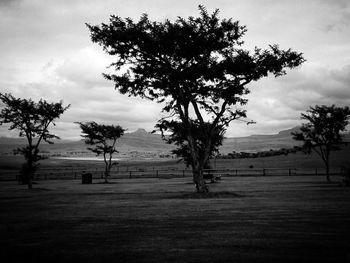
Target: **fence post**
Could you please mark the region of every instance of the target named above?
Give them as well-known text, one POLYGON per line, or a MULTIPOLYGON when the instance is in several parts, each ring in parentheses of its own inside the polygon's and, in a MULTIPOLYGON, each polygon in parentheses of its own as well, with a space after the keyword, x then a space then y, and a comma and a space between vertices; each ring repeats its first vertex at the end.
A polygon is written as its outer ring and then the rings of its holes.
POLYGON ((159 178, 158 169, 156 171, 156 177, 159 178))
POLYGON ((291 176, 291 169, 289 167, 288 174, 289 172, 289 176, 291 176))
POLYGON ((238 172, 236 168, 235 173, 236 177, 238 172))
POLYGON ((132 171, 130 171, 129 174, 129 178, 133 177, 132 176, 132 171))

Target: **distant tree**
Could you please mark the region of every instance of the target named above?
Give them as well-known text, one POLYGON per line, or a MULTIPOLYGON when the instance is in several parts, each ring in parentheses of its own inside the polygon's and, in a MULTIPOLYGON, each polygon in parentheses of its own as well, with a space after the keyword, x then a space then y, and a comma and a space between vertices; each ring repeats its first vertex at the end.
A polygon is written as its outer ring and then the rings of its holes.
POLYGON ((329 106, 324 105, 320 106, 316 105, 315 107, 311 107, 306 113, 301 113, 301 119, 307 120, 308 122, 303 124, 299 131, 292 132, 293 138, 304 143, 303 148, 304 152, 310 154, 312 150, 321 157, 326 168, 326 175, 327 181, 330 181, 329 168, 330 170, 330 157, 331 151, 339 150, 342 143, 342 136, 341 132, 346 130, 346 126, 349 124, 350 112, 349 107, 336 107, 335 105, 329 106))
POLYGON ((4 105, 4 107, 1 111, 0 116, 0 125, 4 123, 11 123, 9 130, 18 129, 20 137, 26 137, 28 145, 25 147, 17 149, 16 152, 21 154, 25 157, 26 163, 22 167, 21 173, 22 177, 21 179, 23 183, 27 183, 30 190, 32 187, 32 180, 39 163, 38 163, 43 157, 39 153, 39 146, 42 141, 53 144, 52 139, 59 139, 59 137, 49 132, 48 128, 51 124, 55 125, 54 121, 60 117, 69 107, 70 105, 64 107, 62 101, 58 103, 49 103, 46 101, 41 99, 39 102, 35 102, 30 99, 26 99, 16 98, 10 94, 4 94, 0 93, 0 99, 4 105))
POLYGON ((117 74, 103 75, 108 79, 115 82, 115 88, 122 93, 149 99, 164 103, 163 112, 170 114, 168 121, 160 120, 161 127, 173 133, 173 140, 180 139, 177 143, 191 161, 194 181, 198 192, 208 192, 203 177, 203 170, 216 147, 214 139, 218 134, 223 134, 231 121, 246 117, 246 112, 238 107, 248 102, 243 96, 249 93, 247 86, 250 82, 255 81, 271 73, 275 76, 285 75, 285 68, 292 68, 301 64, 304 60, 301 53, 280 50, 277 45, 273 45, 267 50, 256 48, 252 53, 240 47, 244 43, 241 39, 246 31, 245 26, 240 26, 238 21, 227 19, 219 20, 217 10, 210 15, 203 6, 199 6, 200 16, 196 18, 192 17, 186 19, 179 17, 175 21, 155 22, 150 21, 145 13, 136 24, 129 18, 123 19, 117 16, 111 16, 109 24, 103 24, 99 26, 87 25, 91 32, 92 41, 99 43, 108 54, 115 56, 116 60, 111 66, 115 68, 117 74))
POLYGON ((79 124, 83 134, 81 135, 85 140, 86 145, 91 145, 94 147, 89 147, 88 149, 96 154, 97 156, 102 155, 104 159, 105 167, 104 177, 105 179, 105 183, 108 183, 108 176, 110 175, 110 171, 114 164, 115 166, 117 162, 112 162, 112 157, 114 153, 118 152, 115 147, 117 139, 123 136, 125 130, 121 126, 97 124, 96 122, 88 122, 84 123, 78 122, 76 123, 79 124))

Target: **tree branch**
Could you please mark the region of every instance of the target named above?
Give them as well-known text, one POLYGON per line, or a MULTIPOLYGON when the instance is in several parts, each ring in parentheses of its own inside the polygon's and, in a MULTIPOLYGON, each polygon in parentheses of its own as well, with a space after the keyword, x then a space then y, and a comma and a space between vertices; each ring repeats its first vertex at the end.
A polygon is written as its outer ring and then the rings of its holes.
POLYGON ((191 99, 191 103, 195 111, 197 117, 201 124, 204 124, 204 120, 201 114, 197 104, 196 101, 192 100, 191 99))

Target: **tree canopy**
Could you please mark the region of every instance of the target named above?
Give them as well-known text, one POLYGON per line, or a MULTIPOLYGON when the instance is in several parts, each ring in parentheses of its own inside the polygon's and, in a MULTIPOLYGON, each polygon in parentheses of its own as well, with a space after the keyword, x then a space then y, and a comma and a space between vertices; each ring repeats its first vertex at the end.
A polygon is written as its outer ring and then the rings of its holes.
POLYGON ((301 114, 301 119, 308 121, 302 124, 300 130, 292 133, 294 139, 303 142, 303 148, 306 153, 311 153, 312 150, 321 157, 326 167, 326 172, 327 180, 330 181, 329 172, 330 162, 329 158, 332 151, 340 149, 343 141, 341 132, 345 131, 350 119, 350 111, 349 107, 336 107, 335 105, 329 106, 324 105, 320 106, 316 105, 315 107, 311 107, 307 112, 301 114))
POLYGON ((18 149, 17 152, 23 154, 27 162, 27 163, 24 167, 24 181, 28 182, 28 187, 31 188, 32 178, 34 175, 38 162, 42 158, 39 154, 39 146, 42 141, 52 144, 54 139, 59 139, 59 137, 54 134, 50 133, 48 129, 50 125, 55 125, 55 120, 59 118, 69 107, 70 105, 64 107, 62 101, 55 103, 50 103, 42 99, 38 102, 28 99, 16 98, 10 94, 4 94, 0 93, 0 99, 3 103, 5 107, 1 110, 0 117, 0 125, 4 123, 9 123, 10 125, 9 130, 19 130, 19 136, 27 139, 28 144, 26 147, 18 149))
POLYGON ((164 22, 150 21, 147 14, 143 14, 137 23, 129 18, 123 19, 117 16, 112 15, 108 24, 103 23, 97 26, 87 25, 91 33, 92 41, 100 44, 107 53, 115 57, 115 62, 111 65, 115 70, 115 74, 103 74, 106 78, 113 81, 117 90, 130 96, 138 96, 163 103, 163 113, 169 115, 169 118, 160 120, 160 127, 169 129, 173 133, 177 131, 184 133, 180 136, 175 134, 174 138, 181 138, 189 151, 195 181, 198 191, 206 190, 203 180, 202 171, 212 153, 214 137, 225 132, 226 127, 234 120, 246 117, 246 112, 239 106, 246 105, 247 99, 243 97, 250 92, 246 85, 266 76, 270 73, 277 77, 286 74, 285 68, 293 68, 301 64, 304 60, 302 54, 291 50, 282 50, 276 45, 270 45, 268 49, 255 48, 253 52, 242 48, 243 42, 242 38, 246 32, 246 27, 231 19, 220 19, 218 9, 210 15, 203 6, 199 6, 200 13, 199 17, 178 18, 174 21, 166 20, 164 22), (202 133, 199 137, 195 134, 199 129, 202 133), (175 122, 178 127, 174 130, 175 122))

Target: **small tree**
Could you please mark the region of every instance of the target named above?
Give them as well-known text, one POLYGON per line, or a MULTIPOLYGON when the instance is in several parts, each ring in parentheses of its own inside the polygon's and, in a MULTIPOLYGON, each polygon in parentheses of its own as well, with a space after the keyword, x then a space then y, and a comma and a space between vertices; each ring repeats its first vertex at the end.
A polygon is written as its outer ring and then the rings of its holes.
POLYGON ((129 18, 123 19, 116 16, 111 16, 110 23, 99 26, 87 25, 91 32, 92 41, 100 44, 108 54, 115 56, 116 60, 111 66, 115 67, 117 74, 105 75, 106 78, 115 82, 115 86, 121 93, 150 99, 165 104, 163 111, 171 116, 168 122, 161 120, 161 127, 174 133, 173 139, 180 138, 178 144, 186 147, 186 153, 190 154, 193 177, 198 192, 208 191, 203 178, 203 170, 215 147, 214 137, 224 132, 226 127, 234 120, 246 117, 246 112, 238 108, 248 101, 242 97, 249 93, 247 86, 250 82, 255 81, 271 73, 276 76, 285 75, 285 68, 292 68, 298 66, 304 61, 302 54, 287 50, 280 50, 277 45, 272 45, 267 51, 257 48, 252 52, 242 49, 242 38, 246 31, 245 26, 241 26, 238 21, 218 19, 218 9, 210 16, 204 7, 200 6, 200 17, 179 18, 173 22, 168 20, 161 22, 150 21, 145 13, 136 24, 129 18), (176 131, 173 129, 175 122, 177 127, 176 131), (195 134, 200 129, 201 135, 195 134))
POLYGON ((21 179, 23 183, 27 183, 30 190, 32 187, 32 180, 39 163, 38 163, 43 157, 39 153, 39 146, 42 141, 53 144, 52 139, 59 139, 59 137, 49 132, 48 128, 51 124, 55 125, 54 121, 60 117, 69 107, 70 105, 64 107, 62 101, 58 103, 49 103, 46 101, 41 99, 39 102, 35 102, 30 99, 15 98, 10 94, 4 94, 0 93, 0 99, 4 105, 4 107, 1 111, 0 116, 0 125, 4 123, 11 123, 9 130, 18 129, 20 137, 26 137, 28 145, 25 147, 18 149, 14 152, 22 154, 25 158, 26 162, 22 167, 21 172, 21 179))
POLYGON ((342 143, 342 136, 341 132, 346 130, 346 126, 349 124, 350 112, 349 107, 335 107, 335 105, 329 106, 324 105, 320 106, 316 105, 315 107, 311 107, 306 113, 301 113, 301 119, 307 120, 309 123, 304 123, 300 129, 300 131, 292 132, 293 138, 304 143, 303 148, 305 153, 309 154, 313 151, 320 156, 326 168, 326 175, 327 181, 330 181, 329 168, 330 170, 330 157, 331 151, 339 150, 342 143))
POLYGON ((84 123, 78 122, 76 123, 79 124, 83 134, 84 135, 80 135, 85 139, 85 143, 94 147, 87 148, 98 156, 103 155, 105 166, 105 170, 104 175, 105 183, 108 183, 108 176, 110 175, 110 171, 113 166, 117 164, 116 162, 112 162, 112 157, 114 153, 118 152, 115 147, 117 139, 121 137, 124 133, 125 129, 118 125, 117 126, 111 125, 106 125, 98 124, 95 122, 88 122, 84 123))

